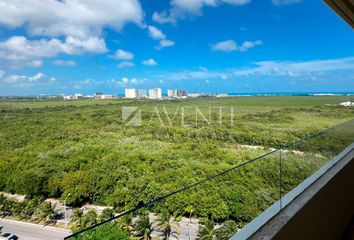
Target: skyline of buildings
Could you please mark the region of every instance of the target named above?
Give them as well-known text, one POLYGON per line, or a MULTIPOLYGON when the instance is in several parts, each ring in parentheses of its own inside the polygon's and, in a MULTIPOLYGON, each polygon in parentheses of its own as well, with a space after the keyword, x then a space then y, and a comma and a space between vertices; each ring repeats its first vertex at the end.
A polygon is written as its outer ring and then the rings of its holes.
POLYGON ((354 95, 354 92, 342 92, 338 93, 332 92, 321 92, 323 93, 310 92, 304 93, 306 92, 288 93, 284 92, 270 93, 238 93, 217 93, 213 94, 198 92, 187 93, 187 90, 172 88, 174 89, 169 89, 165 92, 162 91, 162 88, 141 89, 131 88, 125 88, 123 94, 119 93, 115 94, 108 94, 101 92, 96 92, 92 95, 87 95, 79 93, 72 94, 48 95, 41 95, 44 96, 53 96, 51 97, 59 96, 66 100, 92 99, 116 99, 120 98, 133 99, 184 99, 188 98, 211 97, 215 97, 219 98, 237 96, 272 96, 276 95, 283 96, 291 95, 322 96, 328 96, 345 95, 350 96, 354 95))
MULTIPOLYGON (((145 98, 152 99, 161 99, 167 96, 163 94, 161 88, 156 88, 148 89, 148 95, 146 89, 125 88, 124 91, 124 98, 131 99, 141 99, 145 98)), ((105 94, 102 92, 95 92, 95 94, 93 95, 82 95, 81 93, 77 93, 70 95, 62 95, 64 100, 78 100, 79 98, 83 98, 106 99, 111 99, 121 97, 123 96, 109 94, 105 94)), ((185 90, 179 89, 167 89, 167 95, 168 98, 186 98, 189 96, 185 90)), ((190 94, 193 98, 196 93, 192 94, 190 94)), ((197 94, 198 96, 203 94, 197 94)))

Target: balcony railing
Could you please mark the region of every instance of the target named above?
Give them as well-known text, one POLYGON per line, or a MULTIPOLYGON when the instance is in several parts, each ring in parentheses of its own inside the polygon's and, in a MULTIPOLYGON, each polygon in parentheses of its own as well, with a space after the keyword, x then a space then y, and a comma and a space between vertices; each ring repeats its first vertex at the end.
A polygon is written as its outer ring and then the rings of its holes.
MULTIPOLYGON (((323 166, 333 166, 338 162, 336 156, 354 142, 354 119, 305 137, 282 146, 277 149, 271 149, 263 155, 241 163, 231 168, 209 176, 209 177, 182 187, 153 200, 149 202, 140 201, 136 207, 116 215, 112 218, 90 227, 76 232, 64 239, 75 239, 97 231, 104 226, 127 216, 139 217, 143 212, 158 213, 176 204, 182 205, 191 210, 198 209, 198 201, 205 201, 202 206, 208 206, 209 217, 213 219, 213 214, 227 208, 232 215, 224 218, 235 220, 240 230, 267 209, 274 214, 280 211, 290 203, 294 197, 286 194, 310 178, 317 172, 317 175, 324 171, 323 166)), ((187 236, 179 236, 179 239, 196 239, 196 232, 190 228, 187 236)), ((193 212, 198 218, 198 211, 193 212)))

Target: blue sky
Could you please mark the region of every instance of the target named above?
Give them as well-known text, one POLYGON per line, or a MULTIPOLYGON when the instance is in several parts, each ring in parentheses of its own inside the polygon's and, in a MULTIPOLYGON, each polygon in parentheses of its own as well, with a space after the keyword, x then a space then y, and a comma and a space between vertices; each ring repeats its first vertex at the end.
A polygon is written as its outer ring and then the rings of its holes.
POLYGON ((147 89, 160 86, 165 93, 168 88, 182 88, 190 92, 227 93, 264 92, 345 92, 354 91, 354 31, 321 1, 305 0, 107 0, 98 1, 92 0, 32 0, 26 4, 21 0, 0 0, 0 95, 65 94, 81 93, 88 94, 98 91, 114 94, 123 93, 125 88, 147 89))

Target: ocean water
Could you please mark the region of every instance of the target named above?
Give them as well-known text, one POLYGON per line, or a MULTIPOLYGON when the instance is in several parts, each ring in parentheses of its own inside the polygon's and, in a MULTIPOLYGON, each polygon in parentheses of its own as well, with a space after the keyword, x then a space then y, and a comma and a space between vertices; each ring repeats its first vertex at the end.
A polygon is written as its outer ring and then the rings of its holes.
POLYGON ((228 93, 229 96, 330 96, 349 95, 354 95, 354 92, 255 92, 253 93, 228 93))

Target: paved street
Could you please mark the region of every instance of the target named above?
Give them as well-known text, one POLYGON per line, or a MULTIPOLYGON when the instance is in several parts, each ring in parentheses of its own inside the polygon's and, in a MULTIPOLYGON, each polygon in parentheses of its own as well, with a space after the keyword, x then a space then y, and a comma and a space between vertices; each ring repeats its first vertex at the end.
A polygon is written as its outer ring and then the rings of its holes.
POLYGON ((58 240, 62 239, 69 234, 69 231, 63 229, 34 224, 2 219, 0 219, 0 226, 3 226, 2 233, 8 232, 13 233, 19 237, 19 240, 58 240))

